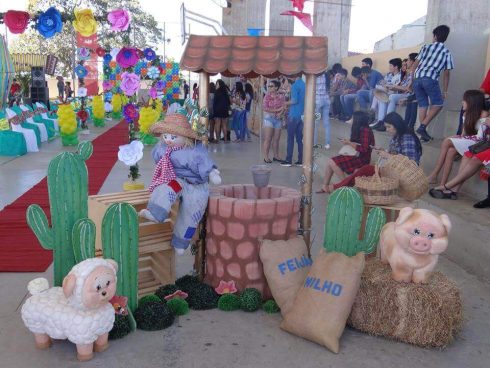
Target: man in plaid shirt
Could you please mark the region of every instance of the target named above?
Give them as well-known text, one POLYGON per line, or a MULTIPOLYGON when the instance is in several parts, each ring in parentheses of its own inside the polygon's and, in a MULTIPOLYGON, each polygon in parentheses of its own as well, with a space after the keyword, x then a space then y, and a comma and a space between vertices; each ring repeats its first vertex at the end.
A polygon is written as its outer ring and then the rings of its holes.
POLYGON ((424 45, 420 51, 412 68, 415 78, 413 84, 413 90, 416 96, 419 107, 419 115, 420 127, 416 130, 421 137, 421 141, 428 142, 433 138, 427 133, 426 128, 440 111, 447 95, 450 74, 450 70, 454 68, 453 59, 451 53, 444 45, 450 31, 449 27, 445 25, 440 25, 433 30, 433 43, 429 45, 424 45), (440 74, 443 70, 443 93, 442 95, 438 80, 440 74))

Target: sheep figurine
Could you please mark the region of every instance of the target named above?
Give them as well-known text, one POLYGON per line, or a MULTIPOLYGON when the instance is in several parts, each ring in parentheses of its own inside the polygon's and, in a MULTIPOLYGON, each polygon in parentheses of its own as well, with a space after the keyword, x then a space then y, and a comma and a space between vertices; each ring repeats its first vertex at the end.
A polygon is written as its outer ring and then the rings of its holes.
POLYGON ((63 281, 62 287, 49 288, 48 280, 41 278, 35 279, 28 283, 28 289, 32 296, 28 298, 22 307, 21 314, 25 325, 34 335, 37 348, 45 349, 51 346, 51 339, 67 339, 77 345, 77 359, 83 361, 92 360, 95 342, 95 352, 102 352, 108 348, 108 335, 113 326, 115 318, 114 308, 109 301, 115 294, 117 281, 117 263, 111 259, 93 258, 82 261, 73 267, 63 281))

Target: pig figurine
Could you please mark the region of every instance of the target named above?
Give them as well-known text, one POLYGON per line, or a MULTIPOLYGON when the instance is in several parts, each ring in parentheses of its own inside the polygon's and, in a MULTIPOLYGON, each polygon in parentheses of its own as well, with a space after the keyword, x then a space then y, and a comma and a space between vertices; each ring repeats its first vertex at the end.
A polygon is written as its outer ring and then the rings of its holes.
POLYGON ((382 229, 380 236, 380 245, 381 261, 391 265, 393 279, 399 282, 427 283, 431 273, 434 269, 438 260, 438 255, 445 251, 448 245, 448 235, 451 228, 450 218, 446 214, 439 215, 429 210, 404 207, 400 212, 396 222, 389 222, 382 229))

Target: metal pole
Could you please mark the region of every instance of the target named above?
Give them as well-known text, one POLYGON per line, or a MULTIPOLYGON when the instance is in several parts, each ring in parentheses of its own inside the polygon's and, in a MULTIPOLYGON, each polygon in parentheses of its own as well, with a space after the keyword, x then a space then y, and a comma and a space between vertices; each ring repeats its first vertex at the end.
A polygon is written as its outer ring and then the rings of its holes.
MULTIPOLYGON (((206 72, 200 72, 199 75, 199 105, 200 109, 205 108, 209 111, 208 107, 209 85, 209 74, 206 72)), ((208 128, 209 122, 209 118, 207 117, 203 117, 206 128, 208 128)), ((207 144, 207 135, 206 138, 203 140, 204 144, 207 144)))
POLYGON ((309 252, 310 254, 311 246, 310 242, 311 234, 311 213, 313 170, 313 157, 314 123, 315 86, 315 75, 310 74, 306 74, 306 83, 305 100, 304 119, 303 138, 304 136, 303 157, 303 172, 306 178, 306 182, 302 185, 301 226, 303 230, 303 236, 309 252))

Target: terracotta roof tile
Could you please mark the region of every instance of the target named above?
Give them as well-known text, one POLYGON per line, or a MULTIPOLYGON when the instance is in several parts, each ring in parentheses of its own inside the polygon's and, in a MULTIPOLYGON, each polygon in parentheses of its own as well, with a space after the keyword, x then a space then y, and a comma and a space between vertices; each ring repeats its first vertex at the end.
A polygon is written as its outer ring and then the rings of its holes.
POLYGON ((283 36, 262 37, 242 36, 201 36, 191 35, 180 63, 182 69, 196 72, 205 71, 211 74, 221 73, 226 76, 242 74, 252 78, 258 75, 275 76, 280 74, 289 75, 295 75, 300 73, 319 74, 327 70, 327 37, 305 37, 283 36))

